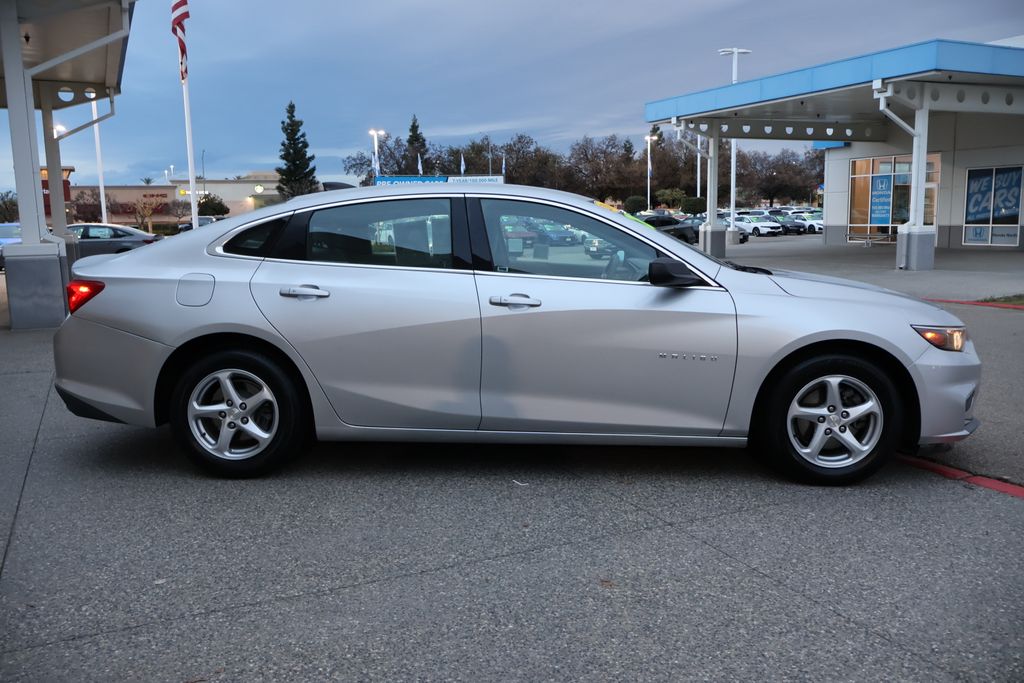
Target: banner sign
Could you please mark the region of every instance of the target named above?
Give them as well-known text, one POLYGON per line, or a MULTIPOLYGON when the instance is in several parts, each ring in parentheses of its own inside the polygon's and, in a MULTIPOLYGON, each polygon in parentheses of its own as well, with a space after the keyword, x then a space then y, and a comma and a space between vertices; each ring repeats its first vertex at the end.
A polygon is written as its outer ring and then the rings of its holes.
POLYGON ((500 184, 504 184, 504 177, 500 175, 468 175, 464 176, 448 176, 448 183, 477 183, 500 184))
POLYGON ((991 210, 993 170, 989 169, 973 169, 968 171, 965 218, 965 224, 981 224, 988 225, 991 221, 991 210))
POLYGON ((995 169, 993 199, 992 203, 993 209, 992 220, 993 224, 1010 225, 1018 225, 1020 216, 1022 168, 1018 167, 995 169))
POLYGON ((888 175, 872 176, 871 184, 870 205, 870 213, 869 224, 874 225, 889 225, 891 221, 892 187, 892 176, 888 175))
POLYGON ((375 179, 375 185, 396 185, 426 183, 444 183, 448 182, 448 176, 377 176, 375 179))
POLYGON ((374 185, 398 185, 424 183, 477 183, 504 184, 504 177, 500 175, 477 175, 455 176, 376 176, 374 185))

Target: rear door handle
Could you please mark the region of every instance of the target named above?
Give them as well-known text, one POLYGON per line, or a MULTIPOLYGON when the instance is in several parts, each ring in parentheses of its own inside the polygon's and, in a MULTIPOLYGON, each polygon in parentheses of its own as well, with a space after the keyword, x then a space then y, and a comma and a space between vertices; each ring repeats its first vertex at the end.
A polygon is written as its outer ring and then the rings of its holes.
POLYGON ((542 305, 541 300, 532 298, 525 294, 516 293, 506 296, 490 296, 489 303, 494 306, 517 307, 517 306, 530 307, 538 307, 542 305))
POLYGON ((297 298, 325 298, 330 296, 330 292, 322 289, 314 285, 300 285, 294 286, 284 287, 280 289, 280 295, 284 297, 297 298))

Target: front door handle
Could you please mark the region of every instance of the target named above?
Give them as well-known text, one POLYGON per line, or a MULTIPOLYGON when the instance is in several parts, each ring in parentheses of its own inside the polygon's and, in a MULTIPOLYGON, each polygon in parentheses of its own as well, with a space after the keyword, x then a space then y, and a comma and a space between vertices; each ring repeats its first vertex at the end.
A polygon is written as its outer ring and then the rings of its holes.
POLYGON ((310 298, 325 298, 330 296, 330 292, 322 289, 314 285, 301 285, 297 286, 290 286, 281 288, 279 292, 281 296, 301 299, 310 298))
POLYGON ((527 307, 538 307, 542 304, 541 300, 532 298, 525 294, 516 293, 506 296, 491 296, 489 300, 490 304, 495 306, 516 307, 520 306, 527 307))

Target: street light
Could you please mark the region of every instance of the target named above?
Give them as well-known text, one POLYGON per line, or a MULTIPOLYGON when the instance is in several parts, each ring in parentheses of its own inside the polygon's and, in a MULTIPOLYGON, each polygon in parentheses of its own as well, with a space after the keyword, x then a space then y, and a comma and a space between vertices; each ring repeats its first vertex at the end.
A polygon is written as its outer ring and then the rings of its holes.
POLYGON ((368 132, 373 138, 373 171, 375 177, 380 175, 379 148, 379 136, 385 136, 385 131, 377 129, 372 129, 368 132))
POLYGON ((647 210, 650 211, 652 207, 651 204, 651 185, 652 171, 651 148, 651 143, 658 138, 655 136, 647 135, 644 139, 647 144, 647 210))
MULTIPOLYGON (((734 136, 731 140, 730 188, 730 210, 729 214, 730 228, 732 230, 732 222, 735 214, 736 192, 736 164, 737 144, 736 139, 734 136)), ((718 53, 723 56, 732 55, 732 83, 735 84, 738 80, 738 59, 740 54, 750 54, 752 50, 735 47, 718 49, 718 53)), ((717 206, 717 198, 709 198, 709 201, 714 200, 717 206)), ((710 204, 709 206, 709 216, 710 214, 710 204)))

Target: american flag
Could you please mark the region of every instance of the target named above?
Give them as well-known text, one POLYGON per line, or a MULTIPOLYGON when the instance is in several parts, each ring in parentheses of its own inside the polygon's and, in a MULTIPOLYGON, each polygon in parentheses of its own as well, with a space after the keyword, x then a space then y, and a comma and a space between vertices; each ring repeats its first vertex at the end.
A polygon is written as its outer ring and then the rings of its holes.
POLYGON ((180 77, 182 81, 186 80, 188 75, 187 62, 187 52, 185 40, 185 28, 184 21, 190 17, 188 6, 188 0, 174 0, 171 9, 171 33, 177 38, 179 50, 179 55, 180 77))

